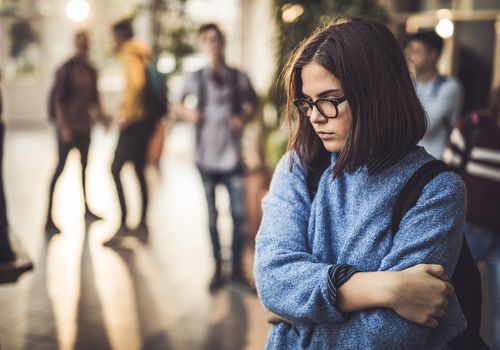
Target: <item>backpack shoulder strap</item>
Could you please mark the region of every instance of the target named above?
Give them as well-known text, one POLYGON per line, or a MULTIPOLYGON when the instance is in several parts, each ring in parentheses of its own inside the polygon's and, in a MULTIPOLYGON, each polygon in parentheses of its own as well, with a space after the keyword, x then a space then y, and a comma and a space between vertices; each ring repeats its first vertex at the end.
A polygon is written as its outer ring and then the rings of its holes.
POLYGON ((432 87, 432 93, 431 91, 432 97, 436 97, 442 85, 446 80, 446 77, 440 74, 438 74, 438 75, 434 81, 432 87))
POLYGON ((432 160, 421 167, 411 176, 399 194, 393 209, 391 224, 391 228, 394 235, 397 231, 401 221, 404 216, 416 203, 422 191, 426 184, 440 173, 451 170, 451 168, 443 162, 439 160, 432 160))
POLYGON ((201 69, 197 71, 196 70, 195 74, 198 85, 197 88, 198 108, 199 110, 203 110, 205 106, 206 98, 206 90, 205 83, 203 77, 203 69, 201 69))
POLYGON ((241 106, 240 97, 240 90, 238 81, 239 79, 239 73, 237 69, 235 68, 229 68, 230 75, 231 99, 231 108, 233 113, 237 115, 241 114, 241 110, 242 110, 241 106))

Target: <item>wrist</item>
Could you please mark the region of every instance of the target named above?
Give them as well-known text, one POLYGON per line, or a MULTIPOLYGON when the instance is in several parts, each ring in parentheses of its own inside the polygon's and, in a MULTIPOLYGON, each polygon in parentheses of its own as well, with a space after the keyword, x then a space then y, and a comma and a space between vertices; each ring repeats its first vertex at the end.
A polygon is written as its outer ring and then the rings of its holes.
POLYGON ((369 308, 382 307, 387 307, 391 300, 391 291, 392 279, 390 273, 386 272, 365 272, 361 276, 358 272, 358 278, 364 278, 364 283, 371 291, 367 295, 367 305, 369 308))
POLYGON ((366 272, 358 273, 351 278, 359 278, 363 280, 363 284, 371 291, 366 296, 367 307, 372 308, 379 307, 392 308, 395 302, 395 292, 398 281, 395 272, 387 271, 380 271, 376 272, 366 272))
POLYGON ((397 292, 397 288, 399 281, 397 277, 397 272, 389 271, 383 271, 385 272, 380 272, 378 276, 379 282, 378 299, 379 307, 393 308, 396 303, 397 292))
POLYGON ((392 287, 393 280, 391 272, 357 272, 344 284, 337 290, 337 309, 342 312, 349 312, 369 309, 379 307, 390 307, 392 299, 392 287))

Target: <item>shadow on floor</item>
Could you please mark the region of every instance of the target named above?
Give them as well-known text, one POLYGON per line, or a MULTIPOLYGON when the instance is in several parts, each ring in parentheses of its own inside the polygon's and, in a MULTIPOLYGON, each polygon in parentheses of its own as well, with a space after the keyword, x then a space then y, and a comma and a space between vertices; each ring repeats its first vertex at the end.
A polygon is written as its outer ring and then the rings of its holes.
POLYGON ((47 268, 48 252, 48 247, 50 243, 43 238, 40 247, 40 252, 38 256, 37 267, 34 274, 28 297, 28 301, 27 312, 25 316, 27 320, 27 324, 25 336, 25 349, 46 349, 59 350, 59 345, 54 306, 48 288, 48 272, 47 268))
POLYGON ((170 343, 165 327, 162 326, 162 321, 156 305, 148 287, 148 283, 143 276, 135 259, 135 250, 121 246, 114 249, 118 256, 123 259, 130 274, 133 287, 132 293, 134 297, 135 302, 141 340, 141 350, 164 350, 179 349, 178 347, 174 348, 170 343))
POLYGON ((97 290, 95 282, 95 276, 91 251, 89 244, 89 229, 93 224, 85 226, 85 232, 81 257, 80 274, 80 293, 77 305, 76 325, 77 327, 74 349, 79 350, 95 349, 112 350, 104 321, 102 310, 102 305, 97 290))

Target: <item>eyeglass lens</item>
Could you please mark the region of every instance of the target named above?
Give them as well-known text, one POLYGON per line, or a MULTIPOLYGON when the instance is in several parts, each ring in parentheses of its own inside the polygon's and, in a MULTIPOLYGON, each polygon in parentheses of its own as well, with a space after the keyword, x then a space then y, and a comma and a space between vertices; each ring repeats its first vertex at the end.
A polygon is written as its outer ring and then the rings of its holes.
MULTIPOLYGON (((324 116, 328 118, 334 118, 337 114, 337 110, 335 106, 331 101, 321 99, 316 101, 316 106, 320 113, 324 116)), ((304 100, 299 100, 296 104, 299 110, 303 115, 307 117, 311 117, 314 104, 310 101, 304 100)))

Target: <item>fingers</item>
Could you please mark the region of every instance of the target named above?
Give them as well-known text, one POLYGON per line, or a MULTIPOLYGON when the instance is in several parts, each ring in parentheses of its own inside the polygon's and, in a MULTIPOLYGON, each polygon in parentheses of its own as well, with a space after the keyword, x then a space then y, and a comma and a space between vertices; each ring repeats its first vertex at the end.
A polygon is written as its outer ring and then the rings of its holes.
POLYGON ((446 309, 447 305, 448 307, 448 303, 449 303, 447 298, 444 298, 437 306, 442 309, 446 309))
POLYGON ((271 324, 276 324, 282 322, 290 324, 292 324, 292 322, 290 321, 275 315, 274 315, 267 317, 267 322, 271 324))
POLYGON ((443 317, 445 314, 445 309, 441 308, 437 308, 432 314, 432 315, 427 318, 423 324, 425 326, 431 328, 436 328, 439 324, 439 319, 443 317))
POLYGON ((276 324, 282 322, 288 323, 291 324, 292 322, 284 318, 269 311, 267 313, 267 322, 271 324, 276 324))
POLYGON ((451 283, 449 282, 449 278, 441 265, 431 264, 427 265, 425 265, 425 270, 430 274, 435 277, 440 279, 445 282, 444 284, 440 284, 439 288, 440 292, 442 292, 444 296, 449 297, 455 295, 455 289, 451 283))
POLYGON ((426 264, 425 267, 426 272, 430 273, 433 276, 445 281, 448 281, 449 279, 444 269, 441 265, 433 264, 426 264))
POLYGON ((447 282, 440 282, 435 291, 437 293, 433 302, 432 303, 437 311, 432 314, 432 315, 437 317, 441 317, 441 315, 447 307, 449 302, 449 298, 455 294, 455 290, 451 283, 447 282))
POLYGON ((279 317, 273 316, 271 316, 267 318, 267 322, 271 324, 275 324, 280 322, 280 321, 279 317))
POLYGON ((271 324, 274 324, 279 322, 279 316, 271 312, 266 310, 267 322, 271 324))
POLYGON ((438 320, 444 316, 446 312, 445 308, 441 307, 436 307, 433 312, 428 314, 428 315, 425 319, 421 324, 427 327, 431 328, 435 328, 439 325, 439 321, 438 320))
POLYGON ((435 318, 431 318, 427 320, 423 325, 430 328, 435 328, 439 325, 439 321, 435 318))
POLYGON ((455 289, 452 284, 447 282, 446 285, 444 293, 445 295, 450 297, 454 295, 455 295, 455 289))
POLYGON ((439 308, 434 312, 434 318, 442 318, 445 314, 445 309, 439 308))

